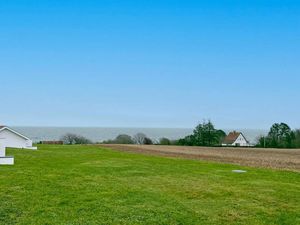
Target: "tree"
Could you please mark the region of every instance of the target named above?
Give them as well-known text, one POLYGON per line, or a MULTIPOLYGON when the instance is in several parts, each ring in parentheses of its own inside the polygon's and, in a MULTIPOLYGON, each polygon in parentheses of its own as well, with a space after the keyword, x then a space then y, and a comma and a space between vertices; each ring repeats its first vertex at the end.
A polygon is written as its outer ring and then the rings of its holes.
POLYGON ((220 135, 223 136, 225 132, 220 130, 216 130, 214 127, 214 126, 211 121, 206 122, 205 120, 204 122, 198 125, 194 130, 194 136, 196 145, 203 146, 212 146, 220 144, 220 135))
POLYGON ((170 145, 171 143, 171 141, 167 138, 162 138, 159 140, 159 144, 162 145, 170 145))
POLYGON ((292 134, 293 138, 292 145, 294 148, 300 148, 300 129, 295 129, 297 130, 293 131, 293 136, 292 134))
POLYGON ((227 135, 226 134, 223 130, 217 130, 216 133, 218 140, 218 144, 221 145, 222 145, 222 143, 224 139, 227 135))
POLYGON ((138 144, 144 144, 145 137, 146 138, 148 137, 144 134, 142 133, 138 133, 133 137, 135 138, 133 138, 135 143, 138 144))
POLYGON ((257 147, 266 147, 266 137, 262 135, 258 137, 257 138, 257 147))
POLYGON ((63 141, 64 144, 72 145, 75 144, 91 144, 92 142, 92 141, 82 136, 76 134, 68 133, 63 136, 62 136, 60 140, 63 141))
POLYGON ((205 121, 202 123, 198 124, 194 130, 192 135, 186 136, 185 138, 181 139, 178 140, 178 145, 199 146, 213 146, 220 145, 226 134, 224 131, 215 129, 213 123, 210 121, 207 122, 205 121))
POLYGON ((143 143, 145 145, 152 145, 153 143, 153 142, 150 138, 146 137, 145 136, 143 143))
POLYGON ((177 143, 179 145, 188 146, 192 146, 197 145, 195 139, 194 135, 189 135, 183 138, 178 140, 177 143))
POLYGON ((286 124, 284 123, 275 123, 271 127, 267 137, 267 145, 270 147, 291 147, 291 145, 293 137, 291 128, 286 124))
POLYGON ((121 134, 117 136, 113 141, 113 143, 118 144, 134 144, 134 142, 131 136, 125 134, 121 134))
POLYGON ((290 127, 287 124, 283 123, 277 123, 273 124, 267 136, 260 136, 258 140, 258 144, 256 144, 260 147, 275 148, 289 148, 296 147, 297 145, 297 136, 298 134, 296 129, 296 131, 292 131, 290 127))

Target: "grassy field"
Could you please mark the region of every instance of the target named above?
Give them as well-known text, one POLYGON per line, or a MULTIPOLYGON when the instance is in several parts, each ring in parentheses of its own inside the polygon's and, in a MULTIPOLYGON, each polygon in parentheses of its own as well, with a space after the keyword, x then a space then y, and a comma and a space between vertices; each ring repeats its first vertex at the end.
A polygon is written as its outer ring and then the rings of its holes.
POLYGON ((86 224, 90 225, 97 224, 252 224, 300 224, 300 173, 295 172, 242 167, 233 165, 192 160, 167 158, 115 151, 95 146, 39 146, 39 151, 9 149, 7 154, 15 156, 15 166, 0 166, 0 224, 6 225, 13 224, 53 224, 57 225, 86 224), (232 169, 245 169, 249 173, 241 174, 231 173, 232 169))

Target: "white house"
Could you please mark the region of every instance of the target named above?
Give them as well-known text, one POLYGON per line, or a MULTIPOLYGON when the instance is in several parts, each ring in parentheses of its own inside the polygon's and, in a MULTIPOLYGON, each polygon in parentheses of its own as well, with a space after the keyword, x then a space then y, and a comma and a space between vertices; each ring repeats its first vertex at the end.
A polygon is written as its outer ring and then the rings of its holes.
POLYGON ((242 133, 240 132, 233 131, 228 134, 223 141, 222 145, 225 146, 238 146, 247 147, 251 146, 250 144, 242 133))
POLYGON ((37 148, 32 146, 32 140, 16 131, 6 126, 0 126, 0 146, 15 148, 30 149, 37 149, 37 148))
POLYGON ((6 156, 5 151, 7 146, 8 147, 14 148, 31 149, 36 149, 38 148, 32 146, 32 140, 25 136, 10 128, 6 126, 0 126, 0 165, 13 165, 14 163, 14 157, 10 156, 6 156))

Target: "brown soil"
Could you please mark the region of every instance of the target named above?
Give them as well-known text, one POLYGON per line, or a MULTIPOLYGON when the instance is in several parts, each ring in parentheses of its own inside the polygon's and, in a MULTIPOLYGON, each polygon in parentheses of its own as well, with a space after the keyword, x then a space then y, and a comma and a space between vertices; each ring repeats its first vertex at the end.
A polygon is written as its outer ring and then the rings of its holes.
POLYGON ((188 159, 192 159, 212 161, 216 161, 226 163, 231 163, 245 166, 270 168, 287 170, 300 171, 300 149, 269 149, 247 148, 232 148, 210 147, 201 147, 179 146, 170 146, 148 145, 123 145, 111 144, 109 145, 101 145, 101 146, 116 150, 130 152, 152 155, 157 155, 171 157, 176 157, 188 159))

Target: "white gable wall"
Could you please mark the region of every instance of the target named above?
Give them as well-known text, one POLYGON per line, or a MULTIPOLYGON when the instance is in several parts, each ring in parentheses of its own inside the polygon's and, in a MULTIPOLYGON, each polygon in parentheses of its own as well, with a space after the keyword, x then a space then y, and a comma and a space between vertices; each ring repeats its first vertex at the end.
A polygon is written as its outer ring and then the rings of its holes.
POLYGON ((32 147, 32 141, 24 138, 7 129, 3 129, 5 130, 0 131, 0 145, 2 145, 6 147, 19 148, 28 148, 32 147))
POLYGON ((5 157, 5 149, 4 145, 1 145, 1 142, 0 145, 0 157, 5 157))
POLYGON ((240 134, 236 140, 232 145, 235 146, 249 146, 249 144, 246 140, 242 134, 240 134))

